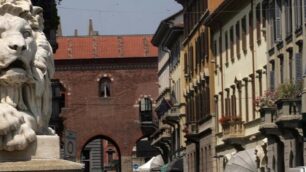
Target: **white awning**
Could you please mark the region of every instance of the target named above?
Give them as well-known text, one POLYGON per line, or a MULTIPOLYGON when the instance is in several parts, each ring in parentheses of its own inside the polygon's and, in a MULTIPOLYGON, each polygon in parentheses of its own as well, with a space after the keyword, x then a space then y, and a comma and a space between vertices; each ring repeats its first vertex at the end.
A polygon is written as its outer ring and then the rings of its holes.
POLYGON ((163 159, 161 155, 157 155, 159 156, 152 157, 149 161, 142 165, 138 168, 139 172, 149 172, 152 170, 150 169, 157 168, 158 168, 162 166, 163 164, 164 166, 164 162, 163 159))
POLYGON ((225 168, 225 172, 257 172, 256 157, 255 153, 255 149, 249 149, 247 150, 246 150, 238 152, 231 157, 227 164, 225 168))

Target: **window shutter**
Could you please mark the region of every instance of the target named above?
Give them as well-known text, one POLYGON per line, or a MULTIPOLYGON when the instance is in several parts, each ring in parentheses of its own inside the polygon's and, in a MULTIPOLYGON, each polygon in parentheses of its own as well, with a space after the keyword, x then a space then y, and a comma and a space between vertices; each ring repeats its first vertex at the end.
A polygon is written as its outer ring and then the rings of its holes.
POLYGON ((274 71, 270 71, 270 89, 273 90, 274 90, 275 86, 275 75, 274 71))
POLYGON ((239 20, 236 24, 236 49, 237 57, 241 56, 240 55, 240 25, 239 20))
POLYGON ((296 75, 296 83, 302 80, 302 57, 301 53, 296 53, 295 62, 295 67, 296 71, 295 69, 296 75))
POLYGON ((304 24, 306 20, 306 0, 304 0, 304 24))
POLYGON ((247 26, 246 21, 246 17, 243 17, 242 22, 242 50, 246 52, 247 50, 246 46, 247 48, 246 41, 246 33, 247 35, 246 31, 247 33, 246 28, 246 24, 247 26))
POLYGON ((281 41, 282 37, 281 39, 281 4, 280 0, 276 0, 275 3, 275 29, 274 27, 275 33, 275 41, 277 42, 281 41))
POLYGON ((258 42, 261 38, 261 13, 260 9, 261 11, 260 7, 261 9, 261 4, 259 3, 256 7, 256 32, 257 40, 258 42))
POLYGON ((251 10, 249 14, 249 45, 252 50, 253 47, 253 40, 254 36, 253 31, 253 10, 251 10))

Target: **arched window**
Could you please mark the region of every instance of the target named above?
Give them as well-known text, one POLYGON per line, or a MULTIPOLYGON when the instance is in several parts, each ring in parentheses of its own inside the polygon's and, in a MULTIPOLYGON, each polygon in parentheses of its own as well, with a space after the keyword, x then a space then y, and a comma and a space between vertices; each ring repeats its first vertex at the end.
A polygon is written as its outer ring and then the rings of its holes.
POLYGON ((151 102, 150 98, 145 97, 147 98, 142 98, 139 103, 140 111, 141 112, 145 112, 152 111, 152 100, 151 102))
POLYGON ((142 98, 141 98, 139 102, 139 109, 140 115, 140 119, 142 122, 146 122, 151 121, 152 123, 152 102, 150 98, 146 97, 142 98))
POLYGON ((111 81, 108 77, 104 77, 100 79, 99 86, 99 96, 102 97, 107 98, 105 97, 110 97, 111 87, 110 89, 111 81))

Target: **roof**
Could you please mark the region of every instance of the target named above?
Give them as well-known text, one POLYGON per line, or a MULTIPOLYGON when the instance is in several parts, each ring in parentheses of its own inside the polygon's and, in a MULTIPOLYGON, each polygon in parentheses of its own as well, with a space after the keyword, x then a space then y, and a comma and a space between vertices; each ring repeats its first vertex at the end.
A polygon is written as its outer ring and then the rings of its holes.
POLYGON ((219 27, 220 22, 223 21, 223 22, 226 21, 231 18, 238 13, 239 13, 240 9, 250 3, 250 1, 232 0, 224 0, 224 1, 220 3, 218 7, 205 19, 205 25, 213 28, 215 27, 219 27), (226 13, 225 13, 226 11, 231 11, 226 13))
MULTIPOLYGON (((161 21, 154 35, 153 36, 152 41, 151 41, 153 45, 158 46, 169 30, 170 29, 173 27, 182 27, 183 29, 184 24, 182 23, 175 23, 171 20, 173 20, 179 16, 183 16, 183 10, 181 10, 161 21)), ((182 21, 183 23, 183 20, 182 21)))
POLYGON ((57 37, 57 40, 59 47, 54 56, 55 60, 80 59, 89 59, 112 58, 130 58, 157 57, 158 53, 157 48, 151 44, 152 35, 102 35, 100 36, 77 36, 61 37, 57 37))

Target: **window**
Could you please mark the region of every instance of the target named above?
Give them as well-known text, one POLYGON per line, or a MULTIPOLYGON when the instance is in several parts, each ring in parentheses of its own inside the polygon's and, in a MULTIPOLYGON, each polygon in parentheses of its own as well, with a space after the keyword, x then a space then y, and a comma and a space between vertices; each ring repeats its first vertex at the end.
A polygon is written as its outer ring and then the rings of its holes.
POLYGON ((270 74, 270 89, 273 90, 274 90, 275 86, 275 65, 274 61, 271 61, 270 64, 270 69, 271 67, 270 74))
POLYGON ((240 58, 240 25, 239 20, 236 24, 236 48, 237 58, 240 58))
POLYGON ((249 13, 249 45, 252 50, 253 48, 253 41, 254 43, 253 39, 254 37, 253 30, 253 24, 254 26, 253 21, 253 11, 252 9, 249 13))
POLYGON ((279 59, 279 71, 280 79, 280 83, 283 83, 284 81, 284 60, 283 56, 280 56, 279 59))
POLYGON ((245 54, 247 50, 246 40, 247 30, 246 17, 243 17, 241 22, 243 23, 241 23, 242 27, 242 48, 245 54))
POLYGON ((193 75, 194 67, 194 58, 193 60, 194 56, 194 50, 192 46, 190 48, 189 46, 188 59, 188 66, 187 64, 188 68, 188 73, 190 76, 189 77, 193 75))
POLYGON ((294 1, 295 3, 295 27, 296 31, 300 29, 301 29, 302 25, 302 7, 303 9, 302 4, 302 0, 296 0, 294 1))
POLYGON ((262 86, 263 88, 262 77, 262 72, 260 72, 258 73, 258 77, 259 91, 259 95, 262 96, 263 92, 262 86))
POLYGON ((228 64, 228 34, 226 30, 225 33, 225 46, 226 60, 226 64, 228 64))
POLYGON ((256 31, 257 41, 260 41, 261 39, 261 11, 260 7, 261 9, 261 4, 258 4, 256 7, 256 31))
POLYGON ((142 98, 139 102, 139 105, 140 119, 142 122, 148 121, 152 121, 153 117, 152 119, 152 102, 150 98, 146 97, 142 98))
POLYGON ((281 29, 282 24, 281 23, 281 0, 275 0, 275 11, 274 26, 274 39, 276 43, 280 42, 282 40, 281 29))
POLYGON ((286 24, 286 37, 290 36, 292 33, 292 27, 293 23, 292 22, 292 0, 285 0, 285 15, 286 19, 285 17, 286 21, 285 20, 286 24))
POLYGON ((293 70, 292 72, 293 68, 293 55, 292 51, 289 51, 289 79, 291 83, 293 80, 293 70))
POLYGON ((233 25, 230 29, 230 55, 232 62, 234 59, 234 30, 233 25))
POLYGON ((226 89, 226 96, 227 94, 225 101, 225 110, 226 116, 231 116, 231 104, 230 93, 229 89, 226 89))
POLYGON ((248 79, 243 80, 245 81, 245 85, 244 83, 245 87, 245 107, 246 121, 247 123, 249 120, 249 104, 248 89, 248 79))
POLYGON ((99 86, 99 96, 102 97, 107 98, 105 97, 110 97, 110 87, 111 81, 108 77, 104 77, 100 79, 99 86))
POLYGON ((144 97, 146 98, 142 98, 139 103, 140 104, 139 108, 140 106, 140 112, 146 112, 150 111, 148 112, 152 111, 152 100, 151 102, 150 98, 144 97))
POLYGON ((299 49, 300 49, 298 53, 295 54, 295 70, 296 68, 295 73, 296 83, 300 83, 298 82, 302 81, 303 78, 302 77, 303 73, 302 75, 302 63, 303 65, 302 59, 302 55, 301 48, 303 47, 299 47, 299 49))
POLYGON ((235 90, 236 92, 235 87, 233 87, 232 90, 233 94, 232 92, 231 100, 231 104, 232 108, 231 106, 232 112, 231 110, 232 114, 230 115, 234 116, 237 116, 236 101, 236 94, 235 90))
POLYGON ((238 93, 238 104, 239 114, 238 114, 241 118, 242 112, 242 94, 241 85, 241 81, 239 81, 237 85, 238 93))

